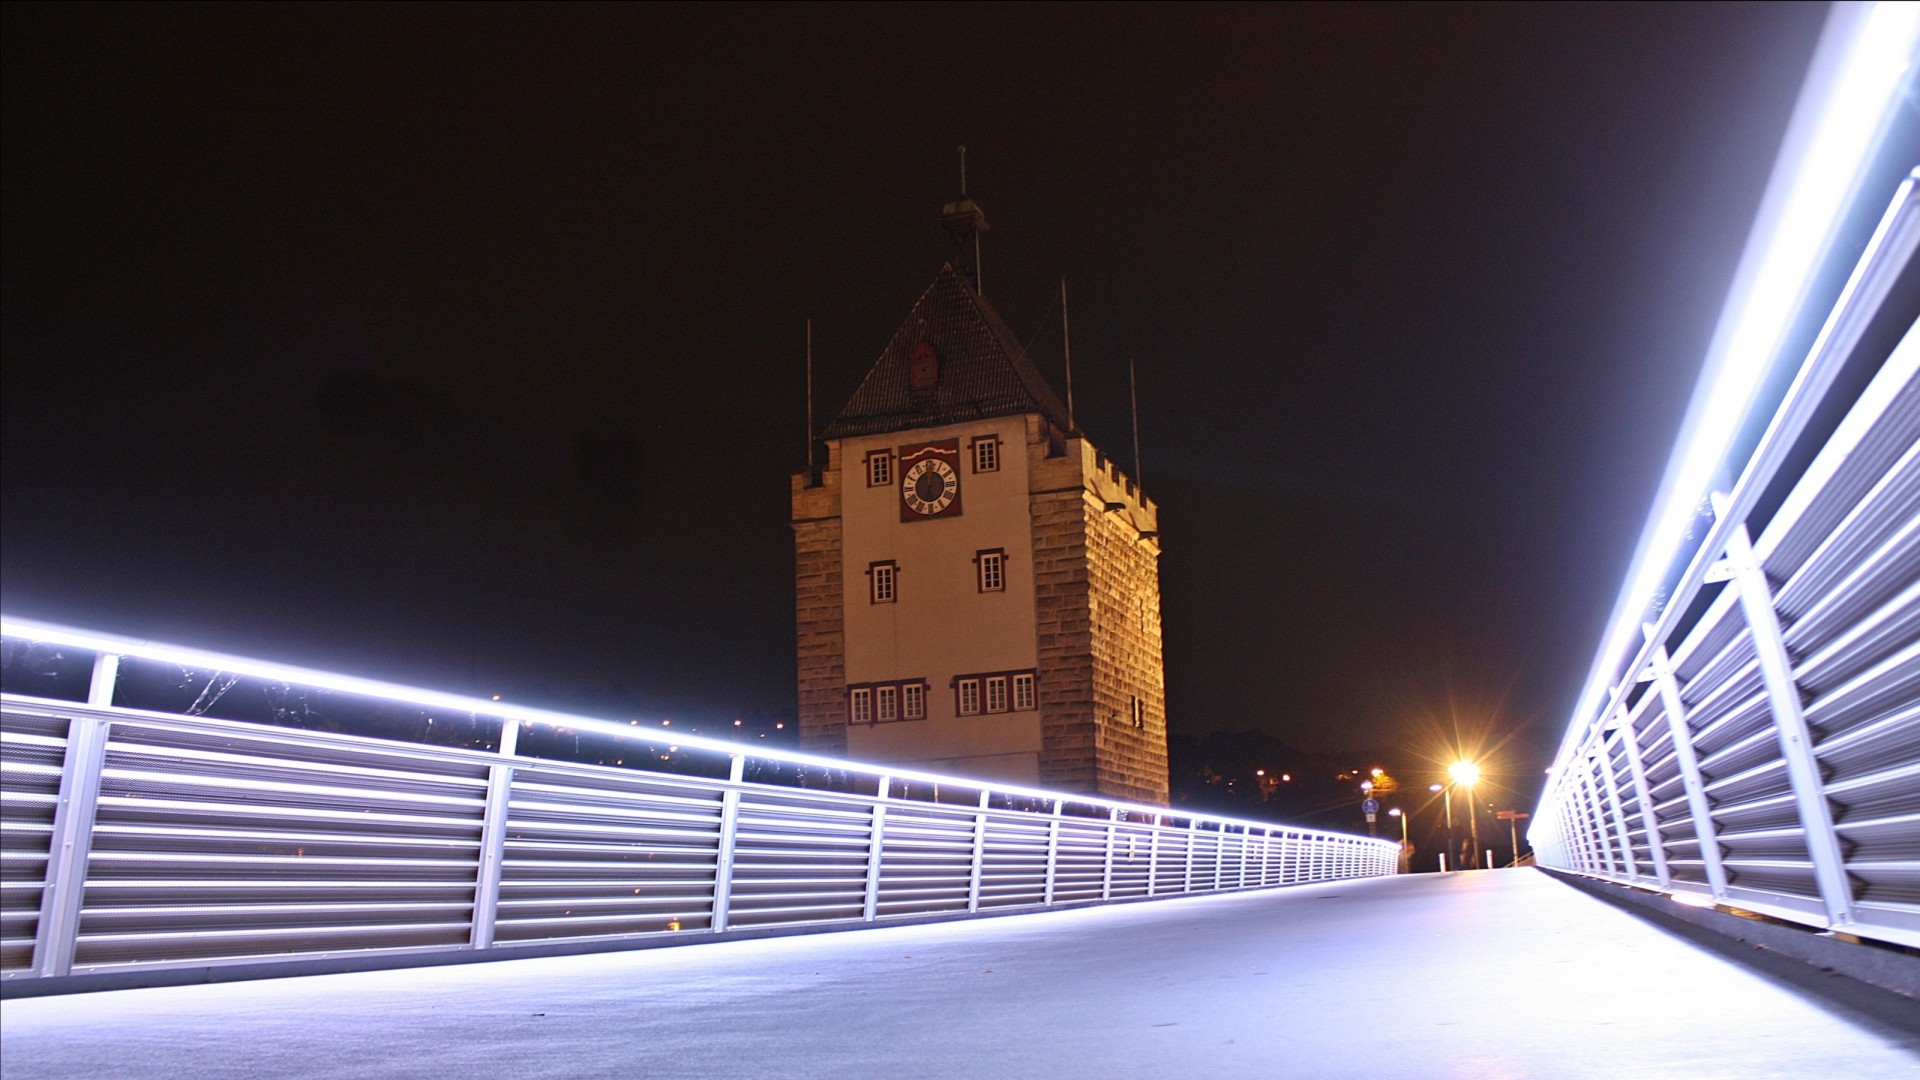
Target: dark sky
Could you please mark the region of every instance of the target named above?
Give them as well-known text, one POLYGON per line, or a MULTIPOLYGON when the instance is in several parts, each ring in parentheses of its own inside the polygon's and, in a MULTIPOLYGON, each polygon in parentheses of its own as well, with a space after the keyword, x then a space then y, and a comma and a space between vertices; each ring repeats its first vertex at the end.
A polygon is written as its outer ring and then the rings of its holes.
POLYGON ((1058 383, 1057 280, 1069 278, 1079 420, 1097 443, 1129 462, 1126 363, 1139 365, 1145 487, 1161 503, 1169 714, 1176 733, 1254 726, 1315 746, 1435 743, 1452 713, 1470 730, 1521 734, 1502 766, 1519 780, 1564 726, 1645 515, 1825 12, 1820 6, 646 6, 6 7, 4 15, 4 602, 7 612, 459 690, 625 686, 667 714, 790 713, 794 707, 788 474, 804 462, 803 318, 814 318, 820 424, 843 402, 946 254, 936 212, 957 187, 956 144, 968 144, 972 191, 989 214, 985 291, 1058 383))

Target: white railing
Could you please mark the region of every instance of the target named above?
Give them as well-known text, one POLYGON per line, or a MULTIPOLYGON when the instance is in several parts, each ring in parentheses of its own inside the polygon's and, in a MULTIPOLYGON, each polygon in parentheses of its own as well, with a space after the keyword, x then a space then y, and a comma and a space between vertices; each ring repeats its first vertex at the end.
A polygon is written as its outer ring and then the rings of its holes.
POLYGON ((1540 864, 1911 947, 1920 947, 1920 331, 1915 328, 1913 281, 1920 238, 1920 201, 1912 177, 1902 187, 1737 483, 1713 497, 1715 523, 1597 716, 1575 725, 1559 757, 1530 833, 1540 864))
MULTIPOLYGON (((8 621, 7 635, 100 649, 89 705, 12 695, 0 700, 0 779, 4 779, 4 878, 0 880, 0 977, 39 980, 245 964, 372 966, 478 951, 506 956, 819 926, 833 927, 1171 897, 1392 873, 1398 848, 1390 842, 818 758, 425 692, 402 692, 397 704, 496 725, 478 750, 111 706, 120 656, 186 663, 215 680, 223 673, 273 680, 316 673, 8 621), (539 727, 623 745, 661 771, 529 756, 539 727)), ((400 689, 334 677, 363 695, 400 689)))

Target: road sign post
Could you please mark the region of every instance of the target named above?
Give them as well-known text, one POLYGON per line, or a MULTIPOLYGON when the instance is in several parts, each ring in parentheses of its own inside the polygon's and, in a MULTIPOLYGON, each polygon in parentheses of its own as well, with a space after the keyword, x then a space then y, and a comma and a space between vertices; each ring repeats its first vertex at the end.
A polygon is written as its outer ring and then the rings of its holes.
POLYGON ((1510 825, 1510 834, 1512 838, 1512 859, 1514 865, 1518 866, 1519 854, 1517 828, 1517 821, 1531 817, 1530 813, 1512 810, 1505 810, 1497 812, 1496 817, 1501 820, 1507 820, 1510 825))

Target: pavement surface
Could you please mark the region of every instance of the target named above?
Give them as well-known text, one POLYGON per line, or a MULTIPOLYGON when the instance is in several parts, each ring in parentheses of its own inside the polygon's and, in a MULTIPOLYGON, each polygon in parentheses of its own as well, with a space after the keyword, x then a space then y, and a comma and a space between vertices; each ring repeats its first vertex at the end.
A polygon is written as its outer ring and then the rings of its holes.
POLYGON ((585 956, 10 1000, 0 1006, 0 1077, 29 1078, 483 1077, 784 1078, 1098 1078, 1602 1078, 1920 1077, 1920 1018, 1907 1002, 1807 968, 1758 969, 1683 938, 1531 870, 1402 877, 960 922, 585 956))

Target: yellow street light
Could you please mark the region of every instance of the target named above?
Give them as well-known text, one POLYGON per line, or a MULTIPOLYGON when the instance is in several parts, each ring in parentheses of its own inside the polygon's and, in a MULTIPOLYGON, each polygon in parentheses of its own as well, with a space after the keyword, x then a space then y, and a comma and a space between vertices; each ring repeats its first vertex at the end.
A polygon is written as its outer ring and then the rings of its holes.
MULTIPOLYGON (((1471 790, 1480 776, 1480 770, 1476 763, 1462 760, 1451 765, 1448 771, 1454 782, 1468 789, 1471 797, 1471 790)), ((1474 808, 1473 798, 1469 797, 1466 803, 1469 819, 1472 848, 1471 862, 1476 866, 1480 856, 1480 845, 1477 826, 1477 814, 1474 808)))

